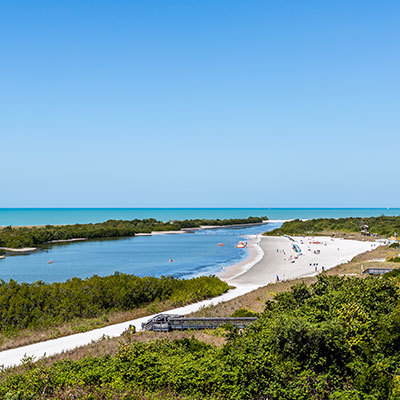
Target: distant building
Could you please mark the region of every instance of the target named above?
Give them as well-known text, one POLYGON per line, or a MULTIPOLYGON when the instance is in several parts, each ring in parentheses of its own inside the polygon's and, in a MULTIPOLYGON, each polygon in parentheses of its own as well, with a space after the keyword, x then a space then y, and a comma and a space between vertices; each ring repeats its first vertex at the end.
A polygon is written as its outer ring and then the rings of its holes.
POLYGON ((366 236, 370 236, 369 227, 368 225, 362 225, 361 228, 361 235, 366 236))

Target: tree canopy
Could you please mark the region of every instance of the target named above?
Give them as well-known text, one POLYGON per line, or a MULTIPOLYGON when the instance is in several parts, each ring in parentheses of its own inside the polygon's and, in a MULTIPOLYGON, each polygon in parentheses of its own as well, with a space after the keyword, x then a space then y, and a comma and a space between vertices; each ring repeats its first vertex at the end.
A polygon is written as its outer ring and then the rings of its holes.
POLYGON ((177 306, 219 295, 227 291, 229 287, 226 283, 214 276, 200 277, 189 279, 179 279, 171 277, 139 277, 132 275, 120 273, 116 273, 108 277, 93 276, 87 279, 73 278, 65 282, 45 283, 41 281, 33 283, 18 283, 12 279, 8 282, 0 280, 0 333, 14 332, 26 328, 46 327, 55 325, 78 318, 87 318, 96 317, 105 312, 120 310, 128 310, 142 306, 154 301, 168 301, 177 306))
POLYGON ((272 236, 277 235, 315 235, 333 232, 360 233, 362 225, 368 225, 370 233, 382 236, 394 236, 396 233, 400 235, 400 216, 382 216, 380 217, 356 218, 352 217, 348 218, 340 218, 336 219, 332 218, 322 218, 303 221, 298 219, 286 222, 279 228, 264 234, 272 236))
POLYGON ((268 217, 251 217, 242 219, 218 219, 214 220, 202 219, 162 222, 151 218, 141 220, 137 219, 131 220, 109 220, 104 223, 63 225, 62 226, 52 225, 32 227, 12 227, 10 226, 0 229, 0 247, 16 248, 31 247, 37 246, 57 240, 66 240, 78 238, 94 239, 128 237, 133 236, 138 233, 150 233, 153 231, 178 231, 185 228, 197 228, 201 226, 222 226, 262 223, 268 217))

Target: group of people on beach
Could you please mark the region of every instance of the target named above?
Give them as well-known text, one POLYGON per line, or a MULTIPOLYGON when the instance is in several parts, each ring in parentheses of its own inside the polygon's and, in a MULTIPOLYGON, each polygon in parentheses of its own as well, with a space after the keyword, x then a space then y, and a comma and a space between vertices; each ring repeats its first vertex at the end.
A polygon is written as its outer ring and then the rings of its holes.
MULTIPOLYGON (((311 263, 308 265, 313 266, 314 266, 315 273, 316 272, 318 272, 318 268, 319 264, 317 263, 311 263)), ((324 266, 322 266, 321 271, 324 272, 325 270, 324 266)))

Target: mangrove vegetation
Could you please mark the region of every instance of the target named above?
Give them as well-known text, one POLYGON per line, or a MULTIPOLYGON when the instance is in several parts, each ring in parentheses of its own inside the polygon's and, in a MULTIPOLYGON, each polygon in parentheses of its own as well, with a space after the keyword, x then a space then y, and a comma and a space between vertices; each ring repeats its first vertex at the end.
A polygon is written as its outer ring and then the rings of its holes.
POLYGON ((367 225, 370 233, 386 237, 393 236, 396 234, 400 234, 400 216, 383 216, 377 217, 353 218, 355 217, 333 219, 335 218, 326 218, 312 219, 303 221, 299 219, 285 222, 281 227, 265 234, 270 236, 279 235, 316 235, 327 234, 336 232, 349 233, 360 233, 363 226, 367 225))
POLYGON ((10 226, 0 229, 0 247, 13 248, 19 248, 34 247, 55 241, 67 240, 80 238, 93 239, 131 237, 139 233, 150 233, 153 231, 178 231, 186 228, 198 228, 201 226, 225 226, 249 224, 261 223, 268 218, 264 217, 250 217, 242 219, 218 219, 214 220, 202 219, 162 222, 154 219, 114 220, 109 220, 105 222, 99 223, 64 225, 52 225, 32 227, 12 227, 10 226))
POLYGON ((168 301, 173 306, 179 306, 189 303, 220 295, 229 289, 229 285, 214 276, 204 276, 185 280, 171 277, 139 277, 132 275, 120 273, 105 277, 95 276, 86 279, 74 278, 70 279, 65 282, 45 283, 40 281, 33 283, 19 283, 13 280, 7 282, 0 280, 0 333, 7 335, 26 328, 42 328, 59 325, 77 318, 92 318, 113 311, 123 311, 145 306, 152 302, 168 301))

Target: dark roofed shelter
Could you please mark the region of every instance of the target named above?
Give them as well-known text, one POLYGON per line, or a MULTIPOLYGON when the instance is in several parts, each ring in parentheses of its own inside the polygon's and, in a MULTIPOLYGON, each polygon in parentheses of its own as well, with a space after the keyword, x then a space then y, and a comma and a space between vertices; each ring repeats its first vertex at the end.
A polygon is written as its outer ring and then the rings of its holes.
POLYGON ((361 235, 366 236, 370 236, 369 227, 368 225, 362 225, 361 228, 361 235))

